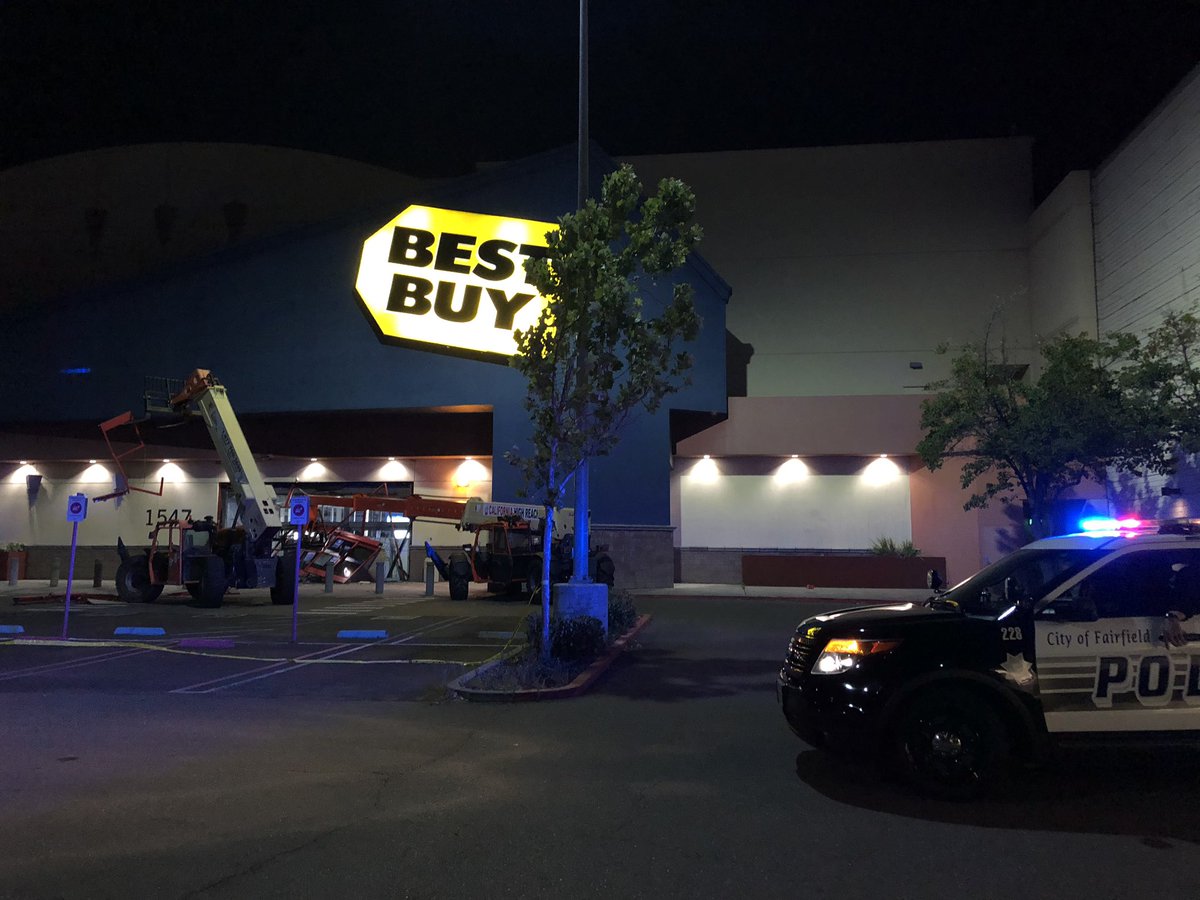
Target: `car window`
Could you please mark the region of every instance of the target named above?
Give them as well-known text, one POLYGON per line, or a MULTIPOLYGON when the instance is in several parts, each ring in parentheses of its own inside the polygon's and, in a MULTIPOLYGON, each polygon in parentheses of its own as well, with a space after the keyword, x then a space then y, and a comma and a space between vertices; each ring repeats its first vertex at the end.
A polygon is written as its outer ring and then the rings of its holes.
POLYGON ((1035 601, 1099 559, 1104 553, 1094 549, 1054 548, 1050 549, 1021 549, 998 561, 946 592, 943 598, 955 601, 967 614, 995 617, 1019 602, 1035 601))
MULTIPOLYGON (((1117 557, 1086 577, 1064 594, 1061 606, 1071 605, 1088 613, 1087 618, 1113 618, 1159 616, 1174 608, 1191 613, 1200 603, 1200 548, 1175 547, 1131 552, 1117 557)), ((1055 603, 1048 610, 1052 616, 1055 603)))

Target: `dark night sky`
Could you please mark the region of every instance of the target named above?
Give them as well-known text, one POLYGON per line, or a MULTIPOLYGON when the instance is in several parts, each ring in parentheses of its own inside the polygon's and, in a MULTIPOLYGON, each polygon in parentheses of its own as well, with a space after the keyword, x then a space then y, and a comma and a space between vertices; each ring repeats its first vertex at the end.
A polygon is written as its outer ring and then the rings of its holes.
MULTIPOLYGON (((120 144, 164 140, 245 141, 321 151, 427 174, 455 174, 476 160, 515 157, 574 141, 578 4, 575 0, 299 0, 290 3, 156 0, 6 0, 1 9, 0 168, 68 152, 120 144)), ((669 0, 591 0, 591 132, 612 155, 1030 134, 1036 138, 1035 169, 1039 195, 1071 168, 1094 166, 1200 59, 1200 0, 811 0, 720 2, 669 0)))

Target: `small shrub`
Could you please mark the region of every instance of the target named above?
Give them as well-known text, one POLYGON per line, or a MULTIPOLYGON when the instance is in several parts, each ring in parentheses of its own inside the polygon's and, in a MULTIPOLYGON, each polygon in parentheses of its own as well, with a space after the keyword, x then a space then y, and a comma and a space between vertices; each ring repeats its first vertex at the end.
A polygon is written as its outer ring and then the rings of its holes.
POLYGON ((602 623, 594 617, 583 616, 558 621, 556 625, 552 622, 551 639, 551 653, 554 658, 564 661, 588 661, 596 657, 605 648, 605 637, 602 623))
POLYGON ((608 614, 609 638, 615 638, 621 636, 636 624, 638 614, 631 595, 628 591, 619 591, 610 594, 608 614))
POLYGON ((879 537, 872 543, 871 550, 876 555, 906 558, 912 558, 920 555, 920 551, 914 546, 912 541, 907 539, 899 543, 889 537, 879 537))
POLYGON ((554 659, 544 662, 539 659, 536 653, 530 654, 527 650, 524 655, 508 663, 494 667, 476 677, 471 684, 472 688, 487 690, 511 691, 560 687, 569 684, 585 667, 577 662, 571 663, 554 659))
POLYGON ((6 552, 22 552, 26 550, 26 545, 20 542, 8 542, 4 548, 6 552))
MULTIPOLYGON (((551 618, 550 629, 551 657, 563 662, 587 662, 595 658, 605 648, 605 637, 602 624, 597 618, 584 616, 568 619, 551 618)), ((536 655, 540 655, 541 645, 541 615, 532 614, 525 619, 524 626, 528 648, 536 655)))

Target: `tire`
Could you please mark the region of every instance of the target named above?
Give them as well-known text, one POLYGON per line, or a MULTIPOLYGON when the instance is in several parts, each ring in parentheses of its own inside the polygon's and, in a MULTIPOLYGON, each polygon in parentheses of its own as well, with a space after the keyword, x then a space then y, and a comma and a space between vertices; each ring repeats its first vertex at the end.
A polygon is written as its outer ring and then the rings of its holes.
POLYGON ((203 558, 199 563, 201 567, 201 576, 198 583, 194 587, 189 585, 189 591, 194 599, 192 605, 203 608, 219 608, 228 585, 225 562, 223 558, 216 555, 203 558))
POLYGON ((151 603, 162 593, 163 584, 152 584, 150 580, 148 555, 144 553, 136 553, 131 555, 118 566, 115 579, 118 596, 122 601, 132 603, 151 603))
POLYGON ((610 556, 606 554, 601 554, 596 558, 595 565, 595 572, 593 578, 595 582, 604 584, 610 588, 613 587, 615 579, 615 564, 610 556))
POLYGON ((469 587, 471 580, 471 570, 470 563, 465 553, 455 552, 450 555, 448 566, 450 600, 455 601, 464 601, 468 599, 469 587))
POLYGON ((276 559, 275 583, 270 590, 271 601, 275 605, 294 605, 296 597, 295 565, 296 561, 295 553, 286 553, 276 559))
POLYGON ((992 787, 1008 754, 1008 738, 1002 720, 986 701, 967 690, 959 688, 937 688, 920 693, 900 715, 895 732, 895 765, 919 792, 936 798, 961 801, 978 798, 992 787))

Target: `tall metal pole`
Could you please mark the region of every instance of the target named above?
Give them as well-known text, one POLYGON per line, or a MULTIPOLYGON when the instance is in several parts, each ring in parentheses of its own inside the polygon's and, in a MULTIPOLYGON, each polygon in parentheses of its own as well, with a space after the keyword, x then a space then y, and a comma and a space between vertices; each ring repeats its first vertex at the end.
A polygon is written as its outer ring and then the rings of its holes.
POLYGON ((72 521, 72 540, 68 576, 64 605, 64 613, 61 634, 63 640, 68 639, 69 629, 69 619, 72 590, 72 585, 75 566, 79 521, 72 521))
MULTIPOLYGON (((588 127, 588 0, 580 0, 579 51, 578 151, 577 209, 581 209, 587 201, 589 183, 588 127)), ((581 462, 575 475, 574 492, 574 504, 575 514, 572 583, 588 582, 588 561, 590 541, 589 504, 589 461, 586 456, 581 462)), ((580 349, 578 371, 586 379, 587 366, 586 350, 580 349)))

